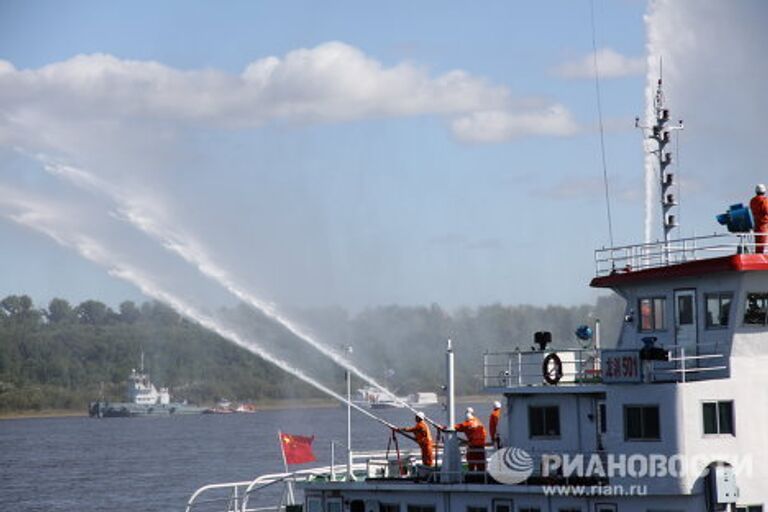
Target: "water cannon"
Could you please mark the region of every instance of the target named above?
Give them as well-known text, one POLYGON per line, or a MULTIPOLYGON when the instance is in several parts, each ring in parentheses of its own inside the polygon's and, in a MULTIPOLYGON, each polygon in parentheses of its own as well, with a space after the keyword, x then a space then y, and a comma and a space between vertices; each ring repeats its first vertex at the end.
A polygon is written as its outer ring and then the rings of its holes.
POLYGON ((581 325, 576 329, 575 334, 578 339, 582 341, 590 341, 593 336, 593 332, 592 328, 587 325, 581 325))
POLYGON ((593 331, 591 327, 587 325, 580 325, 575 331, 574 333, 583 348, 588 348, 591 344, 594 335, 593 331))
POLYGON ((730 206, 728 210, 724 213, 716 216, 717 221, 720 225, 724 225, 730 233, 746 233, 751 231, 754 226, 754 220, 750 209, 739 203, 730 206))

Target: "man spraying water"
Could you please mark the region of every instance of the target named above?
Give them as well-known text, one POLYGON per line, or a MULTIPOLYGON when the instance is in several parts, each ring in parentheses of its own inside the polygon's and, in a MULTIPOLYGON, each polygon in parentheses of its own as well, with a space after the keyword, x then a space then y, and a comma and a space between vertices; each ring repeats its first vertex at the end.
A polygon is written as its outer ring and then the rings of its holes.
POLYGON ((402 432, 406 432, 414 434, 414 439, 421 449, 422 460, 422 464, 429 467, 434 466, 434 445, 429 427, 425 420, 425 416, 423 412, 418 412, 415 417, 416 424, 412 427, 404 428, 398 428, 397 431, 402 432))

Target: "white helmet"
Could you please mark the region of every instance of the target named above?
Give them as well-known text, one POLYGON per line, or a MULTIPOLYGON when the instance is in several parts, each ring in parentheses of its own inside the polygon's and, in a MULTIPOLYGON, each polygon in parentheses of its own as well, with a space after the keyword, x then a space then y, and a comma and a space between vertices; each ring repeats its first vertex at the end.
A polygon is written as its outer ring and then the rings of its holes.
POLYGON ((425 418, 425 414, 423 412, 419 411, 418 413, 417 411, 416 417, 421 420, 424 420, 425 418))
POLYGON ((498 401, 494 401, 493 404, 493 408, 496 409, 500 409, 501 407, 501 403, 498 401))
POLYGON ((465 415, 465 417, 468 421, 469 420, 475 417, 474 416, 472 412, 467 411, 465 415))
POLYGON ((755 193, 759 195, 764 195, 766 192, 766 185, 762 184, 758 184, 755 188, 755 193))
POLYGON ((474 414, 474 408, 470 406, 471 407, 467 407, 466 412, 468 414, 474 414))

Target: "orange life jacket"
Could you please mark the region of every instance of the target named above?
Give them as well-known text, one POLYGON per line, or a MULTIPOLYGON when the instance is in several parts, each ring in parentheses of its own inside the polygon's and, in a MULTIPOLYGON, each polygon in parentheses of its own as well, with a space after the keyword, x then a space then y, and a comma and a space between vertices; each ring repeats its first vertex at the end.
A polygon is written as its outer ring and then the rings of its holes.
POLYGON ((485 446, 486 438, 486 431, 484 425, 475 416, 463 422, 455 425, 454 428, 457 432, 463 432, 467 437, 469 446, 476 447, 480 447, 485 446))
POLYGON ((765 231, 768 226, 768 196, 762 195, 757 195, 750 200, 750 207, 754 220, 756 231, 765 231))
POLYGON ((426 421, 418 421, 414 427, 408 428, 403 429, 403 431, 412 433, 415 435, 415 439, 418 444, 423 447, 425 446, 432 447, 432 438, 431 433, 426 421))
POLYGON ((497 427, 500 417, 501 409, 494 409, 490 416, 489 422, 489 426, 490 436, 491 442, 494 442, 497 432, 497 427))

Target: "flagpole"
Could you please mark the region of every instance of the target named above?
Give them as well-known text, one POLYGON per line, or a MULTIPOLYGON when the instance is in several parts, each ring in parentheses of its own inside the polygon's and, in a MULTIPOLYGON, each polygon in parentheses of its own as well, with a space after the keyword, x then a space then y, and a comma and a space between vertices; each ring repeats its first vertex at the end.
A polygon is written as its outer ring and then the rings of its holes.
MULTIPOLYGON (((293 489, 292 481, 286 478, 286 483, 287 497, 288 505, 292 505, 295 503, 293 489)), ((278 434, 280 444, 281 452, 282 459, 284 467, 284 472, 289 473, 288 467, 283 444, 284 444, 282 433, 279 429, 278 434)))
MULTIPOLYGON (((351 373, 348 367, 345 370, 347 411, 347 481, 355 481, 352 465, 353 467, 352 438, 351 411, 352 410, 351 389, 351 373)), ((348 345, 342 345, 341 348, 349 358, 353 352, 353 348, 348 345)))
POLYGON ((347 480, 351 481, 355 480, 352 468, 352 447, 351 418, 351 376, 349 370, 345 372, 347 392, 347 480))

